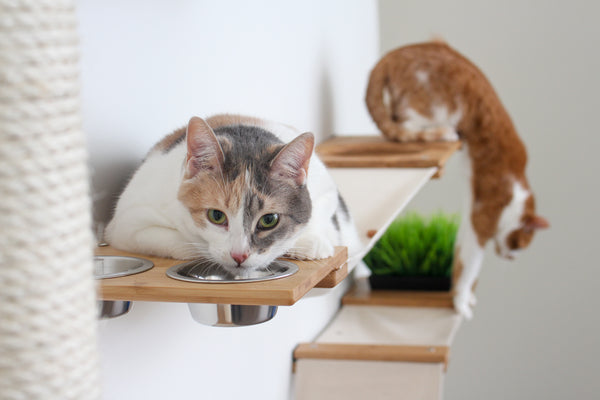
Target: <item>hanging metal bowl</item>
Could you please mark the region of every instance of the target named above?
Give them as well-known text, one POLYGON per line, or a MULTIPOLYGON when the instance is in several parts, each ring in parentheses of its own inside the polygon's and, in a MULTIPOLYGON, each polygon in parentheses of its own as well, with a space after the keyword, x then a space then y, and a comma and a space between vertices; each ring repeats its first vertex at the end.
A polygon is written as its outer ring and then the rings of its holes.
MULTIPOLYGON (((265 281, 287 277, 292 275, 298 271, 298 266, 288 261, 276 260, 267 267, 248 274, 237 276, 229 272, 217 264, 209 263, 205 261, 193 261, 173 266, 167 270, 167 275, 172 278, 188 282, 219 284, 236 284, 265 281)), ((268 321, 276 315, 278 306, 265 305, 206 304, 202 303, 188 303, 190 312, 194 320, 205 325, 226 327, 254 325, 268 321)))
MULTIPOLYGON (((94 256, 94 277, 97 279, 107 279, 125 276, 140 273, 150 269, 155 265, 149 260, 135 257, 115 256, 94 256)), ((131 309, 132 301, 123 301, 99 300, 97 303, 98 313, 100 318, 114 318, 125 314, 131 309)))

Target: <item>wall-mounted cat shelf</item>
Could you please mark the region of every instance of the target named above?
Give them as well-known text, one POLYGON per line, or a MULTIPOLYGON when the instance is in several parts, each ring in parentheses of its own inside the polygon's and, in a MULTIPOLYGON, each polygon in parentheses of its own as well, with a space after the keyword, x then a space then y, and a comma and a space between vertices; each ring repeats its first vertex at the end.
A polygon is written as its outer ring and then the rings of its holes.
POLYGON ((316 151, 320 158, 326 164, 350 210, 365 248, 365 253, 372 247, 394 219, 423 186, 427 182, 433 177, 439 177, 449 157, 461 147, 461 142, 400 143, 389 141, 378 135, 370 136, 339 136, 327 140, 317 146, 316 151))
POLYGON ((451 345, 461 323, 461 317, 449 308, 436 308, 344 305, 327 327, 313 342, 299 344, 294 352, 296 379, 296 400, 327 399, 327 393, 345 393, 347 398, 382 398, 391 393, 389 388, 394 388, 396 395, 401 392, 401 398, 420 399, 440 399, 442 395, 443 376, 447 366, 451 345), (359 393, 357 397, 347 395, 359 393), (325 383, 322 376, 327 376, 325 383))
MULTIPOLYGON (((352 289, 342 299, 343 306, 328 326, 313 342, 299 344, 294 353, 296 372, 296 399, 326 399, 328 393, 347 393, 357 397, 377 396, 377 388, 371 384, 375 380, 383 383, 384 391, 391 387, 402 387, 407 398, 441 398, 443 376, 448 360, 450 345, 462 319, 453 311, 451 292, 425 292, 371 291, 365 279, 358 279, 352 289), (326 386, 321 378, 325 373, 328 377, 326 386), (427 382, 427 385, 415 385, 414 382, 427 382), (368 393, 361 390, 369 386, 368 393)), ((335 137, 316 147, 318 154, 328 167, 350 209, 367 250, 375 243, 390 223, 430 178, 439 176, 449 157, 462 146, 460 142, 408 143, 391 142, 380 136, 362 137, 335 137)))
POLYGON ((252 305, 293 305, 310 290, 315 287, 324 288, 333 288, 347 276, 347 249, 343 247, 336 247, 334 256, 327 259, 315 261, 291 261, 299 267, 298 272, 288 277, 274 280, 259 282, 220 284, 183 282, 166 276, 167 269, 183 262, 178 260, 136 254, 118 250, 109 246, 97 248, 96 255, 114 255, 138 257, 148 259, 154 263, 154 268, 142 273, 99 281, 99 299, 104 300, 148 301, 252 305))
POLYGON ((402 143, 390 141, 381 136, 340 136, 329 139, 317 146, 316 150, 321 160, 330 168, 425 168, 436 167, 438 172, 432 177, 439 177, 443 171, 443 167, 451 155, 462 146, 460 141, 448 142, 418 142, 402 143))
POLYGON ((442 308, 453 309, 453 297, 451 291, 412 291, 390 290, 371 290, 365 282, 358 282, 342 299, 342 305, 349 305, 382 306, 409 307, 442 308))

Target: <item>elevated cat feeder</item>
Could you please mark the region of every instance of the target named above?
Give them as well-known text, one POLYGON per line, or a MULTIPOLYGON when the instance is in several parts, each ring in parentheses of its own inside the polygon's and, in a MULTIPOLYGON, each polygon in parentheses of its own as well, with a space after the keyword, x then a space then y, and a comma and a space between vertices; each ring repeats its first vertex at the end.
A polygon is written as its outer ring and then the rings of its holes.
POLYGON ((164 302, 241 304, 246 305, 293 305, 310 290, 315 287, 328 288, 336 286, 347 274, 347 251, 345 247, 336 247, 334 257, 316 261, 290 261, 298 266, 299 272, 285 278, 260 282, 225 284, 195 283, 172 279, 165 274, 168 269, 185 261, 143 255, 121 251, 108 246, 97 248, 96 255, 115 255, 145 258, 154 263, 154 268, 142 273, 117 278, 100 280, 99 285, 99 298, 103 300, 157 301, 164 302))
POLYGON ((143 258, 154 264, 153 268, 137 274, 99 280, 99 297, 103 304, 128 304, 135 300, 148 301, 175 302, 188 303, 192 316, 197 322, 214 326, 244 326, 265 322, 273 318, 279 305, 293 305, 314 287, 333 288, 347 276, 347 249, 343 247, 336 247, 334 256, 324 260, 314 261, 286 261, 293 264, 299 269, 295 274, 277 279, 239 283, 203 283, 179 280, 168 276, 168 270, 185 261, 136 254, 122 251, 107 246, 97 248, 96 256, 121 256, 143 258))

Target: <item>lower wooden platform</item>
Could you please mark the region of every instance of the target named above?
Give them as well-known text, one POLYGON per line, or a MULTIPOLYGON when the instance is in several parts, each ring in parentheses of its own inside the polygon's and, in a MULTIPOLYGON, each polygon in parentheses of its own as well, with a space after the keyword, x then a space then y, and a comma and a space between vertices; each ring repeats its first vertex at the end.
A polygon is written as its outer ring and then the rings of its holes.
POLYGON ((342 304, 347 305, 363 305, 386 306, 421 307, 446 308, 453 308, 453 303, 452 292, 448 291, 445 292, 441 291, 412 291, 390 290, 371 290, 366 284, 366 282, 359 282, 342 298, 342 304))
POLYGON ((446 346, 412 346, 373 344, 321 343, 305 343, 297 346, 294 352, 295 359, 317 359, 340 360, 385 361, 417 362, 426 363, 442 363, 446 365, 448 361, 449 348, 446 346))

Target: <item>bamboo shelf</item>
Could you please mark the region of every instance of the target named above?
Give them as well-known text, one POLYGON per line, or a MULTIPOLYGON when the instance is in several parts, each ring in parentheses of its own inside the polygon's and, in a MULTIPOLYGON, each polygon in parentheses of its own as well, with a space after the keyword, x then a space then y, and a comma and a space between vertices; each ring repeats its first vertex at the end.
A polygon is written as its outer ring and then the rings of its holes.
POLYGON ((403 143, 390 141, 381 136, 340 136, 329 139, 317 146, 316 151, 322 161, 330 168, 427 168, 434 167, 439 170, 434 177, 439 177, 445 164, 451 155, 461 147, 461 141, 447 142, 411 142, 403 143))
POLYGON ((453 308, 453 299, 451 291, 411 291, 389 290, 373 290, 356 284, 342 299, 342 305, 388 306, 413 307, 453 308))
POLYGON ((350 305, 344 304, 336 316, 313 342, 299 344, 294 351, 294 360, 306 359, 403 362, 420 363, 440 363, 447 367, 450 346, 461 322, 461 317, 449 308, 395 307, 376 305, 350 305))
POLYGON ((149 301, 253 305, 293 305, 310 290, 315 287, 330 288, 335 286, 347 276, 347 247, 336 247, 334 256, 327 259, 315 261, 293 261, 299 268, 298 272, 288 277, 269 281, 259 282, 221 284, 217 283, 195 283, 176 280, 166 276, 166 269, 186 261, 135 254, 108 247, 98 247, 95 255, 107 255, 130 256, 148 259, 154 263, 154 267, 146 272, 115 278, 98 280, 99 300, 149 301))
POLYGON ((294 359, 352 360, 361 361, 385 361, 408 362, 431 363, 442 363, 446 366, 448 362, 449 354, 449 346, 413 346, 370 344, 369 345, 357 344, 315 343, 303 343, 298 345, 294 351, 294 359))

